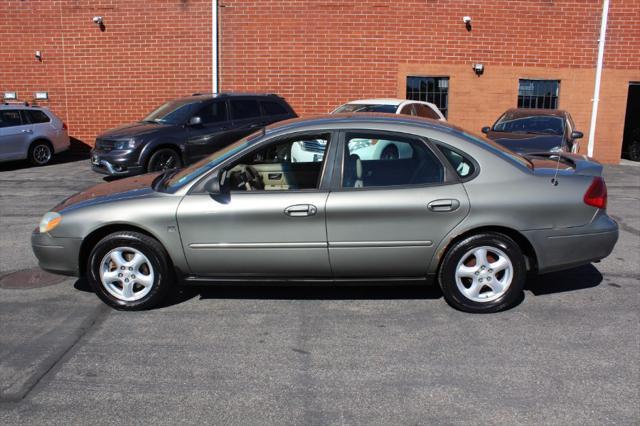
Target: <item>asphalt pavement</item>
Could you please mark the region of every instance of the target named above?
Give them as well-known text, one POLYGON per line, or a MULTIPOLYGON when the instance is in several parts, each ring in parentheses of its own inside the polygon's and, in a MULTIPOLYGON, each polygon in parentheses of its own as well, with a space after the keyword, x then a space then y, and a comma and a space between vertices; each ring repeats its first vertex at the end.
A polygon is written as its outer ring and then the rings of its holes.
POLYGON ((437 289, 422 286, 296 287, 232 287, 184 289, 159 309, 134 313, 115 312, 101 303, 83 280, 39 273, 28 239, 43 213, 69 195, 104 179, 89 170, 88 160, 66 156, 56 164, 36 169, 21 163, 0 164, 0 424, 119 424, 123 423, 186 424, 484 424, 639 424, 640 310, 640 165, 632 163, 606 167, 610 213, 620 224, 620 239, 612 255, 600 263, 529 279, 523 302, 508 311, 490 315, 470 315, 449 308, 437 289))

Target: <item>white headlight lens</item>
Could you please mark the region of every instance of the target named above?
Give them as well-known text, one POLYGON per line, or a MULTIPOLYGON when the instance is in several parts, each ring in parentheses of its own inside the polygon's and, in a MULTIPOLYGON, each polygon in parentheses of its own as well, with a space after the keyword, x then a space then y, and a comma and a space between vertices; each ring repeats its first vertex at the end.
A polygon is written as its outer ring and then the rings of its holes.
POLYGON ((49 232, 59 225, 61 221, 62 217, 59 213, 53 212, 47 212, 42 218, 39 225, 39 229, 40 233, 44 233, 49 232))
POLYGON ((135 148, 136 144, 136 140, 132 138, 128 140, 118 141, 114 144, 114 149, 118 150, 129 149, 135 148))

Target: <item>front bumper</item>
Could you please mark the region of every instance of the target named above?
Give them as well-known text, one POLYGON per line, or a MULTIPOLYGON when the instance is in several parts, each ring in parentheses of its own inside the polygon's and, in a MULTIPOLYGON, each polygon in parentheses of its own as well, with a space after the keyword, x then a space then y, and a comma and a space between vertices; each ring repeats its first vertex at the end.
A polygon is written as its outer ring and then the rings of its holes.
POLYGON ((53 237, 47 233, 40 233, 37 229, 32 233, 31 240, 32 248, 41 268, 48 271, 60 274, 78 276, 79 274, 79 255, 82 242, 81 238, 67 238, 53 237))
POLYGON ((568 228, 561 230, 541 230, 524 232, 533 245, 537 254, 538 264, 538 272, 545 273, 566 269, 601 260, 609 255, 613 250, 618 239, 618 224, 606 214, 601 214, 590 224, 582 227, 568 228))
POLYGON ((96 172, 113 176, 129 176, 143 173, 143 168, 138 162, 138 157, 135 151, 117 151, 103 152, 95 149, 90 152, 90 159, 92 170, 96 172))

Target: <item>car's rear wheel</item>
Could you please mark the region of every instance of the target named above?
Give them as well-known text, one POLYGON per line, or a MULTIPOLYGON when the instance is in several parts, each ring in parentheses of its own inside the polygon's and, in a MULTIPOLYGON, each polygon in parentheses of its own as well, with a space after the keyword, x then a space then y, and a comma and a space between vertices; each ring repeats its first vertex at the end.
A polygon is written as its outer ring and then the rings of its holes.
POLYGON ((152 154, 148 161, 147 168, 147 172, 163 171, 182 167, 182 162, 179 153, 175 150, 171 148, 160 148, 152 154))
POLYGON ((117 232, 107 236, 98 242, 91 252, 88 260, 89 281, 97 295, 107 304, 117 309, 124 310, 141 310, 150 308, 157 305, 166 295, 171 283, 171 272, 167 266, 170 262, 164 249, 158 241, 146 235, 135 232, 117 232))
POLYGON ((497 312, 511 307, 521 298, 526 277, 526 266, 523 254, 517 243, 507 236, 499 233, 481 233, 457 242, 447 251, 440 268, 438 279, 446 301, 452 306, 463 311, 477 313, 497 312))
POLYGON ((47 164, 51 161, 53 154, 53 150, 50 144, 46 141, 36 141, 29 147, 28 158, 30 163, 37 166, 42 166, 47 164))

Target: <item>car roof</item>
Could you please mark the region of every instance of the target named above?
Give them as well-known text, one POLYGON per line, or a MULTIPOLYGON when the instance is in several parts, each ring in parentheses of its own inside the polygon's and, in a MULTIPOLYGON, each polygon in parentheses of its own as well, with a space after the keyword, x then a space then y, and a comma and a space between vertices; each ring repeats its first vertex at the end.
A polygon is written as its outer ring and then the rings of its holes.
POLYGON ((47 109, 46 107, 38 105, 31 105, 25 102, 2 102, 4 103, 0 103, 0 109, 18 109, 22 110, 33 109, 41 109, 39 110, 47 109))
POLYGON ((364 104, 387 105, 392 105, 396 106, 401 103, 406 101, 406 99, 384 98, 373 98, 371 99, 367 99, 355 100, 347 102, 346 104, 355 104, 359 105, 364 104))
POLYGON ((275 133, 301 130, 311 127, 323 127, 328 130, 337 129, 346 124, 353 124, 362 125, 365 129, 368 124, 407 125, 412 126, 426 128, 456 135, 469 134, 463 129, 444 121, 414 116, 399 114, 363 112, 365 113, 344 113, 326 114, 301 118, 296 118, 278 122, 266 127, 265 131, 275 133))
POLYGON ((544 116, 548 116, 563 117, 566 115, 566 111, 557 109, 547 109, 525 108, 511 108, 504 113, 511 117, 516 118, 535 115, 544 116))
POLYGON ((238 97, 268 97, 282 99, 281 97, 276 94, 272 93, 241 92, 221 92, 219 93, 194 93, 190 96, 173 99, 175 101, 187 102, 192 101, 202 101, 214 99, 218 99, 238 97))

